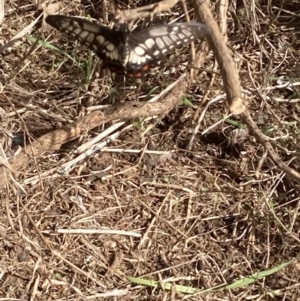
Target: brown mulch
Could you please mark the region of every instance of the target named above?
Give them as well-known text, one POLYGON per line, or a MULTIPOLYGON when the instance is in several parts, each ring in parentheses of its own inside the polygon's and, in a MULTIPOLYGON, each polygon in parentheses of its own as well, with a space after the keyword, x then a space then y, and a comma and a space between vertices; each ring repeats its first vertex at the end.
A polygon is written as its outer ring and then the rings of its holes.
MULTIPOLYGON (((84 47, 73 40, 51 30, 42 31, 42 23, 40 19, 28 32, 0 54, 1 185, 0 200, 0 300, 167 300, 295 300, 299 299, 299 265, 295 264, 252 284, 236 289, 190 295, 136 285, 129 282, 126 275, 203 289, 209 289, 272 268, 299 256, 299 183, 281 170, 257 137, 248 132, 243 117, 229 114, 224 92, 230 93, 219 68, 215 64, 215 56, 204 44, 197 62, 200 68, 193 79, 182 66, 191 64, 189 47, 179 49, 161 66, 150 71, 143 80, 133 81, 112 74, 84 47), (90 141, 121 120, 125 122, 114 130, 115 138, 95 147, 90 141), (182 75, 181 80, 154 103, 146 102, 169 87, 182 75), (44 42, 34 45, 34 38, 40 38, 44 42), (184 98, 193 104, 181 102, 184 98), (156 119, 144 118, 157 115, 156 119), (195 135, 198 120, 199 128, 195 135)), ((224 16, 224 5, 216 1, 210 6, 224 34, 240 78, 243 97, 257 128, 270 139, 275 153, 291 169, 299 171, 299 34, 299 6, 295 0, 287 3, 261 1, 254 6, 252 1, 238 1, 235 6, 231 3, 224 16)), ((62 1, 63 14, 90 16, 108 25, 114 15, 120 11, 142 7, 159 1, 62 1)), ((36 19, 43 10, 31 1, 6 1, 4 6, 5 18, 0 29, 0 48, 36 19)), ((169 11, 150 20, 144 17, 138 25, 143 27, 156 23, 166 23, 180 17, 179 21, 185 21, 183 6, 179 3, 169 11)), ((192 1, 187 1, 187 10, 193 9, 192 1)), ((190 18, 195 19, 196 11, 190 11, 190 18)))

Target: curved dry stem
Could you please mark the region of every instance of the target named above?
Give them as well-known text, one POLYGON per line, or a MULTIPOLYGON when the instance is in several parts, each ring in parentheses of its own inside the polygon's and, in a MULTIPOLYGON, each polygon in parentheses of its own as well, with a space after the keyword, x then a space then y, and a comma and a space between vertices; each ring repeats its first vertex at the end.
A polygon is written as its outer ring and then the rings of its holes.
POLYGON ((227 102, 230 109, 234 114, 239 114, 248 127, 251 132, 266 149, 270 157, 276 165, 278 167, 293 179, 300 183, 300 174, 296 171, 285 164, 276 153, 268 139, 258 128, 254 122, 248 110, 244 104, 242 98, 239 77, 232 58, 227 47, 223 37, 207 3, 200 0, 196 0, 195 6, 196 12, 200 20, 208 26, 210 33, 207 37, 210 45, 219 64, 224 84, 224 89, 227 96, 227 102))
MULTIPOLYGON (((61 148, 62 145, 79 137, 83 134, 104 123, 115 120, 130 120, 139 117, 149 117, 162 114, 167 114, 177 105, 181 102, 182 97, 186 90, 188 82, 183 75, 183 79, 160 101, 153 103, 149 102, 145 103, 130 102, 114 104, 103 112, 101 111, 95 111, 90 114, 85 116, 70 126, 66 128, 55 130, 42 136, 31 144, 26 146, 17 156, 9 160, 10 170, 7 169, 4 165, 0 167, 0 174, 3 174, 12 172, 16 175, 22 171, 31 162, 33 158, 40 156, 46 152, 52 152, 61 148)), ((0 177, 0 188, 7 184, 7 177, 0 177)))

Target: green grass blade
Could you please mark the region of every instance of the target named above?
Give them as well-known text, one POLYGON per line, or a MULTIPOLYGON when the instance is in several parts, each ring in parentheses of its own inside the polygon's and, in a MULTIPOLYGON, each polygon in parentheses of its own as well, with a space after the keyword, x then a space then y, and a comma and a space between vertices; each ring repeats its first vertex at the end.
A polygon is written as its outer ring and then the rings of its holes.
MULTIPOLYGON (((54 50, 62 54, 72 61, 83 73, 85 73, 82 67, 79 62, 70 55, 64 51, 55 46, 50 43, 46 42, 42 40, 40 40, 39 39, 38 44, 44 47, 46 47, 52 50, 54 50)), ((31 36, 27 36, 28 40, 34 43, 35 42, 38 40, 35 37, 31 36)))
MULTIPOLYGON (((251 276, 240 279, 231 284, 227 285, 221 285, 210 288, 203 290, 198 289, 194 288, 188 286, 176 285, 175 286, 176 291, 187 294, 192 294, 199 293, 201 294, 209 292, 214 291, 226 290, 239 288, 253 283, 258 280, 266 277, 276 273, 286 267, 294 263, 297 259, 293 259, 276 267, 263 271, 255 273, 251 276)), ((137 277, 125 276, 129 281, 136 284, 151 287, 162 288, 165 290, 171 290, 173 284, 169 282, 160 282, 152 280, 145 279, 137 277)))

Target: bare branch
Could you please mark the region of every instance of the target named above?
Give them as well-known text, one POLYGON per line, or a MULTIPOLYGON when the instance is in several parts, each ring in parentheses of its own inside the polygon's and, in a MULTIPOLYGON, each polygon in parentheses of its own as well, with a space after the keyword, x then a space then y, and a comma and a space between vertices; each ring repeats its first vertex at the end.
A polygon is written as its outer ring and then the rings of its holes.
POLYGON ((278 167, 293 179, 300 183, 300 174, 296 171, 285 164, 275 152, 268 138, 262 134, 258 127, 257 127, 244 103, 242 98, 239 77, 232 58, 226 45, 223 37, 216 22, 213 17, 209 7, 208 7, 207 3, 200 0, 196 0, 196 11, 200 20, 207 25, 210 31, 210 35, 207 36, 208 40, 220 67, 223 80, 225 93, 226 91, 228 105, 231 111, 235 114, 241 114, 242 119, 247 125, 249 129, 257 139, 267 150, 270 157, 276 165, 278 167))
MULTIPOLYGON (((160 113, 168 114, 181 100, 187 88, 188 81, 182 76, 183 79, 167 94, 165 98, 158 102, 138 103, 134 102, 118 103, 107 109, 103 112, 99 111, 95 111, 77 121, 69 127, 53 131, 42 136, 35 141, 28 145, 15 157, 8 161, 11 166, 11 170, 8 170, 4 165, 0 167, 0 175, 4 175, 5 169, 7 173, 14 172, 16 175, 32 161, 32 157, 38 157, 47 152, 52 152, 61 148, 62 144, 75 139, 90 130, 104 123, 114 120, 129 120, 138 117, 147 117, 162 114, 160 113)), ((7 181, 5 177, 0 177, 0 189, 5 185, 7 181)))
POLYGON ((179 2, 179 0, 164 0, 157 3, 145 6, 135 9, 121 11, 116 15, 116 19, 117 19, 123 22, 127 22, 139 18, 143 18, 151 16, 154 14, 160 13, 164 11, 168 11, 169 10, 179 2))
POLYGON ((226 93, 227 97, 227 102, 230 109, 234 114, 239 114, 245 110, 245 105, 243 104, 240 86, 239 78, 231 56, 229 52, 223 37, 207 3, 201 0, 196 0, 195 10, 201 22, 207 25, 210 31, 210 35, 206 36, 208 40, 220 67, 221 72, 224 84, 224 89, 226 93))
POLYGON ((268 138, 263 134, 262 133, 254 122, 248 110, 246 109, 241 115, 241 116, 243 120, 247 125, 249 129, 259 142, 261 144, 265 147, 268 152, 268 154, 275 164, 279 168, 293 179, 300 183, 300 173, 286 165, 277 154, 274 150, 268 138))

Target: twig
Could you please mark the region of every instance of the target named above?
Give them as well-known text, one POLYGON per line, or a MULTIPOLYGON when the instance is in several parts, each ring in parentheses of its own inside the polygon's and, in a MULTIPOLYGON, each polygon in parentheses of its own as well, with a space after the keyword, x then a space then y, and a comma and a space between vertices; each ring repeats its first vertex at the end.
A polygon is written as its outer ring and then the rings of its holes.
POLYGON ((170 10, 171 8, 177 4, 180 0, 164 0, 162 1, 135 9, 121 11, 116 15, 116 19, 122 22, 126 22, 140 18, 143 18, 151 16, 154 14, 162 13, 161 12, 170 10))
POLYGON ((1 25, 4 19, 5 14, 4 7, 5 0, 0 0, 0 25, 1 25))
POLYGON ((106 289, 107 289, 107 287, 91 275, 88 273, 84 271, 71 262, 65 258, 58 252, 54 250, 52 250, 52 254, 63 261, 66 264, 76 272, 80 274, 85 276, 88 279, 94 282, 100 286, 101 288, 106 289))
POLYGON ((256 124, 254 122, 248 110, 245 111, 245 112, 241 114, 241 116, 243 120, 247 125, 249 129, 261 144, 265 147, 268 152, 269 156, 273 161, 280 169, 286 173, 293 179, 300 183, 300 173, 299 173, 295 170, 291 168, 283 162, 274 150, 272 145, 268 138, 263 134, 261 132, 258 128, 256 124))
POLYGON ((212 15, 207 3, 201 0, 197 0, 195 7, 196 12, 200 20, 208 26, 210 33, 207 37, 213 51, 220 67, 222 76, 223 77, 224 87, 227 97, 227 102, 230 109, 234 114, 239 114, 250 130, 260 143, 265 147, 268 152, 269 156, 278 167, 293 179, 300 183, 300 174, 296 171, 285 164, 275 152, 269 139, 269 138, 262 134, 262 133, 254 122, 242 99, 240 83, 238 75, 232 59, 218 26, 212 15))
POLYGON ((41 231, 41 233, 51 234, 55 233, 62 234, 103 234, 118 235, 136 237, 141 237, 141 234, 136 232, 130 231, 119 230, 105 229, 58 229, 54 231, 48 230, 41 231))
MULTIPOLYGON (((216 97, 209 101, 205 107, 202 111, 201 115, 199 117, 196 125, 194 129, 190 140, 187 149, 190 150, 191 150, 193 143, 200 127, 202 120, 203 120, 206 113, 210 105, 224 98, 227 95, 223 94, 216 97)), ((203 136, 203 133, 202 134, 203 136)))
MULTIPOLYGON (((154 115, 159 115, 162 111, 166 114, 176 106, 180 102, 188 84, 186 80, 184 80, 185 76, 180 77, 181 81, 176 81, 176 85, 163 100, 153 103, 138 103, 134 102, 118 103, 112 106, 103 112, 95 111, 67 127, 53 131, 44 135, 24 148, 17 156, 9 160, 12 170, 17 174, 26 167, 33 157, 41 156, 45 151, 50 152, 60 149, 62 144, 73 140, 92 129, 104 123, 106 123, 112 120, 130 120, 139 117, 150 117, 154 115)), ((0 188, 1 188, 8 182, 4 177, 0 177, 0 188)), ((5 166, 0 166, 0 175, 4 174, 5 166)), ((46 173, 52 174, 56 169, 52 169, 51 171, 47 171, 46 173)), ((7 168, 5 172, 10 173, 7 168)), ((163 95, 165 92, 159 95, 163 95)))
POLYGON ((31 29, 35 26, 42 16, 42 14, 40 14, 38 18, 37 18, 27 26, 21 31, 17 34, 8 42, 4 45, 0 47, 0 54, 10 47, 12 47, 15 42, 24 36, 29 32, 31 31, 31 29))

